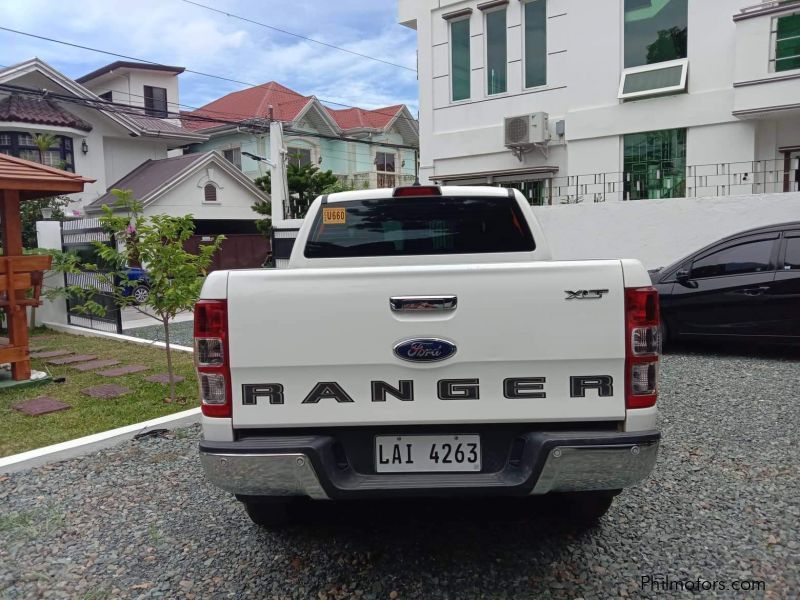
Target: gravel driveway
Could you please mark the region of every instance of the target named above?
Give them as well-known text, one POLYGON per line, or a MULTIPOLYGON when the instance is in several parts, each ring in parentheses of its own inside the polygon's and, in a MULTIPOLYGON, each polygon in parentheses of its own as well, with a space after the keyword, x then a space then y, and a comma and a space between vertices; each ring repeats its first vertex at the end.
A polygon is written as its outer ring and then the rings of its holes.
MULTIPOLYGON (((519 507, 497 501, 446 507, 424 501, 401 507, 378 503, 353 506, 325 505, 310 511, 307 522, 277 535, 257 530, 234 499, 203 482, 196 455, 197 428, 182 430, 163 438, 145 438, 85 458, 10 476, 0 482, 0 598, 321 598, 577 598, 690 596, 640 588, 641 577, 661 575, 671 580, 718 581, 727 587, 704 596, 790 598, 800 590, 800 408, 800 366, 791 357, 766 358, 672 353, 663 360, 661 419, 664 441, 655 474, 646 484, 621 494, 599 528, 583 534, 571 533, 544 513, 537 518, 521 519, 519 507), (764 580, 766 591, 731 594, 733 580, 764 580)), ((535 504, 525 510, 540 512, 535 504)))

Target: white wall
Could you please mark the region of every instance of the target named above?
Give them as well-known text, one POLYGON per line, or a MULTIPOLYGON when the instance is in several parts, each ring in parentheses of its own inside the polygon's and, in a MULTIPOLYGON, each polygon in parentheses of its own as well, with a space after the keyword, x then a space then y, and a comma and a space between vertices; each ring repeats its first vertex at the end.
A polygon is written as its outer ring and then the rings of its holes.
POLYGON ((139 107, 144 107, 144 85, 165 88, 167 92, 168 111, 173 112, 179 112, 179 93, 178 76, 167 72, 122 68, 113 74, 105 75, 100 77, 95 81, 89 81, 84 85, 89 89, 99 95, 111 91, 113 101, 139 107))
POLYGON ((144 211, 145 215, 164 214, 175 216, 183 216, 190 214, 196 219, 254 220, 261 217, 251 209, 257 197, 240 182, 221 169, 213 167, 194 174, 174 187, 152 204, 148 205, 144 211), (204 202, 204 187, 209 181, 217 185, 217 202, 204 202))
MULTIPOLYGON (((68 322, 65 299, 61 296, 51 300, 46 297, 46 293, 64 287, 64 274, 54 271, 47 271, 44 276, 41 295, 42 305, 37 309, 36 318, 38 325, 44 322, 60 323, 64 324, 68 322)), ((38 221, 36 225, 37 243, 38 248, 61 251, 62 247, 61 224, 57 221, 38 221)))
POLYGON ((554 260, 567 260, 613 258, 637 258, 648 268, 664 266, 722 237, 755 227, 800 220, 800 192, 751 196, 738 196, 723 198, 694 198, 649 200, 534 207, 534 212, 541 223, 551 247, 554 260))
POLYGON ((125 138, 111 138, 107 137, 103 139, 105 166, 105 179, 107 183, 106 187, 110 187, 117 181, 129 173, 148 159, 161 159, 167 157, 166 145, 158 140, 138 139, 133 143, 125 138))
MULTIPOLYGON (((623 65, 623 0, 547 0, 548 84, 540 88, 523 89, 523 61, 519 61, 522 45, 522 1, 507 4, 508 46, 508 93, 486 96, 485 75, 484 13, 477 8, 480 0, 398 0, 398 21, 417 29, 419 51, 421 176, 513 169, 528 166, 556 166, 560 177, 622 170, 619 136, 623 134, 672 128, 688 128, 687 164, 724 163, 775 157, 776 147, 768 145, 769 135, 756 136, 757 122, 740 120, 733 110, 793 102, 800 96, 800 78, 757 86, 733 88, 733 82, 767 75, 770 15, 734 22, 741 9, 756 4, 756 0, 691 0, 688 5, 688 93, 623 103, 616 98, 623 65), (549 112, 552 129, 557 120, 565 119, 567 151, 554 150, 548 158, 532 152, 520 163, 503 145, 503 117, 539 111, 549 112), (470 100, 451 103, 449 26, 441 15, 464 8, 473 8, 470 18, 472 83, 470 100)), ((800 110, 790 118, 800 125, 800 110)))

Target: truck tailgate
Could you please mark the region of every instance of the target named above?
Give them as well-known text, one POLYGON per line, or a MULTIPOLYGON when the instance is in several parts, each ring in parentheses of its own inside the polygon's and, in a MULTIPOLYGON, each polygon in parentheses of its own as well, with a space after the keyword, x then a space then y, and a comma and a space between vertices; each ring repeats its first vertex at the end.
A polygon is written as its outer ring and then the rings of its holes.
POLYGON ((239 428, 272 428, 353 425, 623 420, 625 413, 624 283, 621 263, 615 260, 484 264, 473 265, 230 271, 228 282, 229 347, 233 397, 233 426, 239 428), (448 359, 437 362, 409 362, 396 357, 394 347, 401 341, 434 337, 452 342, 458 350, 448 359), (457 296, 456 309, 442 312, 392 312, 389 298, 400 296, 457 296), (542 378, 544 397, 506 398, 503 382, 508 378, 542 378), (437 393, 440 380, 468 380, 479 387, 478 398, 442 400, 437 393), (402 400, 388 394, 383 401, 372 401, 372 382, 381 381, 397 389, 401 380, 413 382, 413 400, 402 400), (317 383, 334 383, 348 395, 307 398, 317 383), (576 377, 588 381, 601 376, 608 385, 602 390, 590 386, 577 392, 569 383, 576 377), (608 290, 598 297, 568 299, 567 291, 608 290), (243 398, 243 385, 271 393, 243 398))

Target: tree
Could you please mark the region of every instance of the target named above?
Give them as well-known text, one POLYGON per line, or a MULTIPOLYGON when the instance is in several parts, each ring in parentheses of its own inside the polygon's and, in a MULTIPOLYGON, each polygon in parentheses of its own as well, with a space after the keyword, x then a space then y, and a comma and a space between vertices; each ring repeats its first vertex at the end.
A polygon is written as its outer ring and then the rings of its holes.
MULTIPOLYGON (((258 200, 252 207, 255 212, 266 217, 256 221, 256 227, 264 236, 269 237, 272 229, 272 222, 271 217, 272 205, 270 200, 258 200)), ((254 180, 255 185, 269 196, 271 192, 270 188, 271 184, 269 175, 258 178, 254 180)))
POLYGON ((36 146, 37 146, 40 164, 45 164, 44 158, 45 152, 57 143, 58 139, 55 135, 49 134, 35 134, 32 136, 36 146))
POLYGON ((76 301, 77 309, 88 313, 103 314, 106 309, 92 298, 104 284, 111 287, 114 300, 119 307, 131 306, 145 314, 149 314, 144 308, 149 308, 163 325, 169 378, 169 402, 176 402, 175 385, 170 342, 170 322, 179 312, 192 309, 197 300, 208 268, 224 237, 219 236, 209 244, 201 245, 196 255, 185 251, 184 244, 194 233, 194 222, 191 214, 180 217, 163 215, 143 216, 141 204, 133 200, 131 192, 114 189, 112 193, 118 198, 113 207, 104 206, 104 215, 100 217, 101 225, 118 240, 124 240, 124 244, 114 247, 95 241, 96 253, 104 268, 94 264, 81 264, 73 257, 60 257, 55 263, 66 272, 95 271, 99 285, 89 290, 74 286, 64 289, 76 301), (148 274, 149 295, 142 305, 137 305, 130 291, 139 283, 128 278, 128 265, 141 261, 148 274))
POLYGON ((20 210, 22 226, 23 244, 25 248, 31 249, 37 247, 36 222, 43 219, 42 209, 48 209, 52 210, 51 220, 63 221, 65 218, 65 214, 64 210, 72 200, 65 196, 54 196, 22 202, 20 210))
MULTIPOLYGON (((321 171, 318 166, 311 163, 302 165, 292 162, 287 165, 287 178, 289 198, 288 218, 303 218, 313 200, 321 194, 326 193, 326 189, 338 183, 338 179, 331 170, 321 171)), ((269 194, 271 185, 271 179, 270 174, 256 179, 256 185, 269 194)), ((264 214, 264 206, 258 206, 264 202, 253 205, 254 210, 260 214, 264 214)))

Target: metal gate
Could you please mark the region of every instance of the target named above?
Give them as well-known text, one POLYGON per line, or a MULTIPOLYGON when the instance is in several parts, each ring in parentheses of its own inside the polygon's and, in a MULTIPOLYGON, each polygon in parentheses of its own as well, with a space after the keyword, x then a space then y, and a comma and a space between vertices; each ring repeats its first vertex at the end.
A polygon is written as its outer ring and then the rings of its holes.
MULTIPOLYGON (((99 280, 96 271, 83 271, 75 274, 69 273, 65 274, 65 285, 79 287, 86 290, 99 290, 92 295, 92 300, 105 307, 105 314, 100 316, 81 312, 74 308, 82 303, 67 298, 67 316, 69 324, 92 329, 122 334, 122 314, 120 308, 114 301, 111 284, 99 280)), ((62 251, 78 254, 81 263, 100 265, 95 242, 100 242, 111 247, 115 246, 114 236, 103 229, 98 218, 62 222, 62 251)))
POLYGON ((288 267, 289 260, 293 246, 299 232, 299 227, 279 227, 272 228, 271 243, 272 254, 271 258, 272 266, 279 268, 284 268, 288 267))

